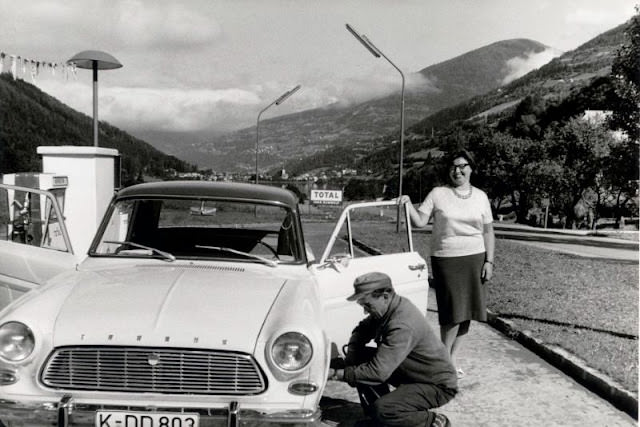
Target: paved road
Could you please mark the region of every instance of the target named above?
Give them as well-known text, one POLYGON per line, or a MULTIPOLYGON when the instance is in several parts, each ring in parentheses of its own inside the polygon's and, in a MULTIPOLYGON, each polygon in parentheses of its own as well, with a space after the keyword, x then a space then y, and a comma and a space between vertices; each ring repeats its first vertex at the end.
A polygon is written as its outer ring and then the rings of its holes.
MULTIPOLYGON (((460 382, 461 391, 458 396, 439 410, 449 416, 454 426, 550 426, 638 426, 637 421, 576 382, 521 345, 486 324, 474 322, 459 355, 459 363, 467 374, 460 382)), ((330 382, 326 389, 321 405, 328 425, 351 426, 363 416, 354 390, 344 383, 330 382)), ((326 227, 316 224, 304 224, 306 236, 318 256, 326 241, 326 227)), ((574 241, 576 253, 583 256, 602 256, 614 253, 608 248, 590 246, 587 251, 574 241)), ((435 297, 431 291, 427 316, 431 326, 438 330, 435 297)), ((625 252, 620 256, 638 260, 638 250, 618 249, 625 252)), ((568 244, 538 241, 534 244, 555 245, 568 244)), ((552 250, 568 250, 554 245, 552 250)))
POLYGON ((588 258, 602 258, 618 260, 627 262, 638 263, 639 257, 639 250, 605 247, 600 247, 571 243, 560 242, 556 243, 540 241, 520 241, 521 243, 551 250, 588 258))
MULTIPOLYGON (((584 231, 572 230, 547 230, 519 225, 495 223, 494 227, 497 239, 505 239, 516 240, 522 243, 584 257, 595 258, 603 258, 634 262, 639 262, 639 247, 638 240, 626 240, 602 236, 596 236, 584 231)), ((417 233, 430 232, 429 228, 424 230, 413 230, 417 233)))
MULTIPOLYGON (((522 243, 584 257, 613 259, 631 262, 638 262, 640 253, 638 240, 625 240, 607 237, 592 236, 580 231, 562 230, 549 230, 535 229, 531 227, 496 223, 494 226, 497 239, 504 239, 517 240, 522 243)), ((329 238, 328 234, 331 230, 333 223, 313 223, 304 223, 305 236, 312 247, 316 256, 320 256, 329 238)), ((414 234, 431 233, 430 226, 423 229, 413 229, 414 234)))

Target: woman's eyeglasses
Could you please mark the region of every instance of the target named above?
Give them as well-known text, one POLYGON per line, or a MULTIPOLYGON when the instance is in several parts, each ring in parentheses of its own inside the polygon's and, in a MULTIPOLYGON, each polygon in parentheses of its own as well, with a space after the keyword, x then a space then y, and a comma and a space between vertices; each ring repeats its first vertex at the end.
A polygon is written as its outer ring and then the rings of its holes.
POLYGON ((454 172, 457 168, 458 169, 461 171, 463 171, 469 165, 468 163, 464 163, 464 164, 455 165, 455 164, 450 167, 450 171, 454 172))

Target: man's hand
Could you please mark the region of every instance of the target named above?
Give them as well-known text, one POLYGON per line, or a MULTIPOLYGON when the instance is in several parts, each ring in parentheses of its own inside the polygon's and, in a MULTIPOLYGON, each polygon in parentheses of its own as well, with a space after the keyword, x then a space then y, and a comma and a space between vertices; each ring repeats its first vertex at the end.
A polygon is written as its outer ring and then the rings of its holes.
POLYGON ((334 379, 336 369, 330 368, 329 369, 328 376, 328 380, 333 380, 333 377, 334 379))
POLYGON ((328 376, 328 380, 339 381, 343 381, 344 379, 344 369, 336 369, 330 368, 329 371, 328 376))

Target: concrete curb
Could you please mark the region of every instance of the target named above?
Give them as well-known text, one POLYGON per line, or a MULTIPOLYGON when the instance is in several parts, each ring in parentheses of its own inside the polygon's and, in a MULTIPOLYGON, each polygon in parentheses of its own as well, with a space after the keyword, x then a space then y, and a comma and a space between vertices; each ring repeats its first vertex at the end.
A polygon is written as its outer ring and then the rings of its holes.
POLYGON ((582 361, 559 348, 549 347, 526 331, 519 331, 512 322, 501 318, 496 314, 488 310, 488 324, 510 338, 514 339, 522 345, 590 390, 609 402, 614 406, 638 420, 638 400, 636 396, 623 388, 613 380, 601 373, 585 365, 582 361))

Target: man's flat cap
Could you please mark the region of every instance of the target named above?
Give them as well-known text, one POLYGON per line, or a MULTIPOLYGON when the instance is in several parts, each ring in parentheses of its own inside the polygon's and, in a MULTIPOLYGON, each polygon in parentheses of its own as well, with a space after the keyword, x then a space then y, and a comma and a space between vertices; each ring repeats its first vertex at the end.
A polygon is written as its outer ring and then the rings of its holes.
POLYGON ((346 299, 349 301, 354 301, 367 294, 368 294, 378 289, 392 288, 391 278, 386 274, 378 272, 372 272, 357 277, 354 282, 354 293, 346 299))

